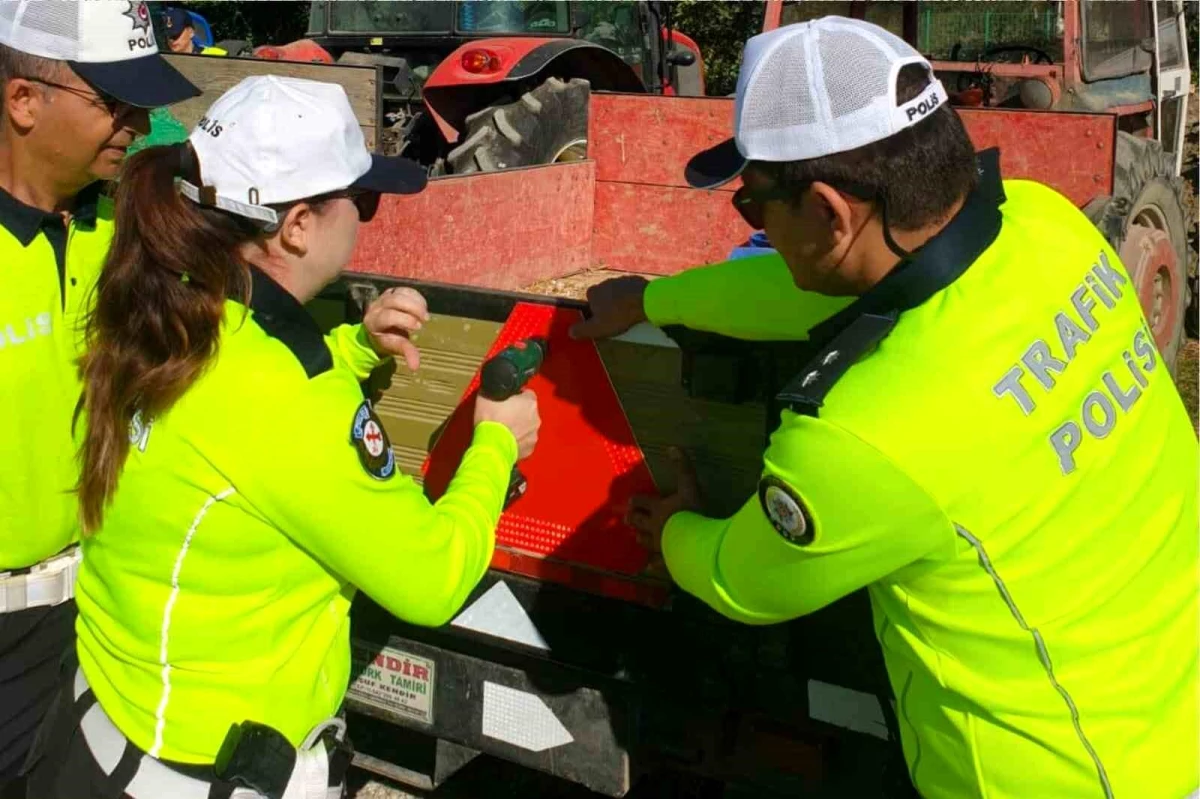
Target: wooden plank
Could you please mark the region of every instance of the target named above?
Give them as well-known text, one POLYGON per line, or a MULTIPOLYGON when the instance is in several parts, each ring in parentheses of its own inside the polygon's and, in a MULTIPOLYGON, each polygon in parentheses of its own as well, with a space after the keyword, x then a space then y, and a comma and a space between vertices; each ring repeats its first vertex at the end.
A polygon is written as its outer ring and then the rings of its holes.
MULTIPOLYGON (((597 162, 597 182, 620 182, 685 188, 684 169, 688 160, 698 152, 731 137, 733 128, 733 100, 729 98, 695 98, 601 93, 591 94, 589 113, 589 156, 597 162)), ((735 180, 721 191, 734 191, 741 183, 735 180)))
POLYGON ((435 179, 418 195, 384 197, 375 220, 362 228, 349 271, 497 289, 517 289, 542 280, 580 271, 589 267, 593 218, 594 163, 582 162, 466 176, 435 179))
POLYGON ((681 353, 680 349, 610 340, 598 342, 598 349, 657 485, 664 491, 674 490, 676 479, 674 467, 666 454, 668 447, 678 446, 687 451, 695 466, 708 512, 712 516, 726 516, 737 510, 754 493, 761 471, 762 454, 765 448, 765 408, 760 404, 726 404, 688 397, 681 383, 681 353))
POLYGON ((171 53, 163 56, 204 93, 200 96, 171 106, 171 114, 188 128, 192 127, 219 96, 248 76, 272 74, 340 84, 345 89, 356 118, 363 130, 368 148, 374 150, 379 119, 377 73, 374 67, 313 64, 244 58, 218 57, 171 53))
POLYGON ((616 270, 658 274, 673 274, 694 266, 726 260, 733 248, 746 241, 752 232, 730 204, 730 193, 635 184, 634 183, 597 183, 596 190, 592 258, 595 266, 616 270))
POLYGON ((416 373, 410 372, 403 361, 397 361, 373 375, 368 390, 376 395, 376 409, 392 443, 400 469, 421 482, 420 470, 441 426, 448 420, 501 328, 500 323, 438 314, 434 313, 421 331, 411 336, 421 353, 421 365, 416 373))

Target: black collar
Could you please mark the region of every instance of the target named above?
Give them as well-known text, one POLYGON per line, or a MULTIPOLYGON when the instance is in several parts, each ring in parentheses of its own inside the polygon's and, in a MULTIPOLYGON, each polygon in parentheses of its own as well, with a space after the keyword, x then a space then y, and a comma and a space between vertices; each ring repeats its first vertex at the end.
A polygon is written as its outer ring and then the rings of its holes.
MULTIPOLYGON (((24 203, 0 187, 0 225, 7 229, 24 247, 28 247, 36 238, 39 232, 49 227, 60 229, 64 227, 62 214, 52 212, 47 212, 24 203)), ((76 197, 72 217, 75 222, 90 229, 94 226, 98 215, 97 207, 104 183, 97 181, 84 188, 76 197)))
POLYGON ((978 153, 979 182, 958 212, 943 229, 856 301, 809 331, 809 342, 817 353, 797 375, 787 383, 776 399, 799 413, 816 415, 827 394, 851 366, 889 334, 902 312, 918 307, 959 278, 999 236, 1002 220, 1000 208, 1005 198, 999 167, 999 150, 994 148, 978 153))
POLYGON ((332 356, 320 329, 312 317, 295 297, 258 268, 251 267, 251 296, 249 306, 258 325, 269 335, 285 344, 302 365, 310 379, 333 368, 332 356))
POLYGON ((977 154, 979 182, 958 212, 944 228, 853 303, 809 331, 809 340, 819 345, 829 341, 856 319, 865 314, 899 313, 916 307, 957 280, 994 241, 1000 232, 1001 218, 999 207, 1005 200, 999 165, 999 149, 993 148, 977 154))

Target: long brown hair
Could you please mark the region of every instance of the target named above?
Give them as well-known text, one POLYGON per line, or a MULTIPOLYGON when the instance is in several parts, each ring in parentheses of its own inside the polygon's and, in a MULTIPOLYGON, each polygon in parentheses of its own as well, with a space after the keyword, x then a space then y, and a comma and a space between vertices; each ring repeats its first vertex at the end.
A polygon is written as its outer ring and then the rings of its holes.
POLYGON ((105 508, 112 497, 130 447, 130 427, 136 413, 146 424, 170 408, 200 375, 216 353, 225 299, 248 300, 250 282, 249 268, 239 254, 239 246, 263 235, 250 221, 193 203, 178 193, 174 181, 179 176, 198 186, 202 185, 194 154, 188 143, 164 147, 150 147, 131 157, 124 166, 115 197, 116 232, 96 288, 95 302, 86 327, 87 351, 78 365, 84 388, 74 419, 86 413, 86 432, 80 449, 81 473, 78 489, 84 534, 98 530, 105 508))

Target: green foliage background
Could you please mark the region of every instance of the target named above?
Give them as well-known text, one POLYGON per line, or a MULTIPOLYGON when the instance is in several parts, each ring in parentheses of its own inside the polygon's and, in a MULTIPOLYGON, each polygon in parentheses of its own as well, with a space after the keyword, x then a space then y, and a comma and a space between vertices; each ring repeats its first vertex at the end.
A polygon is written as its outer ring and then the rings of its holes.
POLYGON ((675 4, 675 27, 695 40, 701 49, 706 72, 706 90, 708 94, 718 96, 732 94, 735 89, 742 48, 747 39, 761 31, 765 6, 764 2, 725 2, 718 0, 681 0, 675 4))

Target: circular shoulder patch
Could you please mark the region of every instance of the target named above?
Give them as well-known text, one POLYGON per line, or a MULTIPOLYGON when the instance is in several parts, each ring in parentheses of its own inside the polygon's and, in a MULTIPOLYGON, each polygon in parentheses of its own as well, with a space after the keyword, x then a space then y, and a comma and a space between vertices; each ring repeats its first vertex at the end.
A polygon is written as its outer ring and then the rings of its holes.
POLYGON ((374 412, 369 400, 364 400, 356 410, 351 431, 351 442, 354 446, 364 470, 375 479, 388 479, 395 475, 395 459, 386 433, 380 420, 374 412))
POLYGON ((761 479, 758 493, 763 511, 768 520, 777 532, 790 543, 802 546, 812 543, 814 530, 810 514, 792 488, 776 477, 766 476, 761 479))

